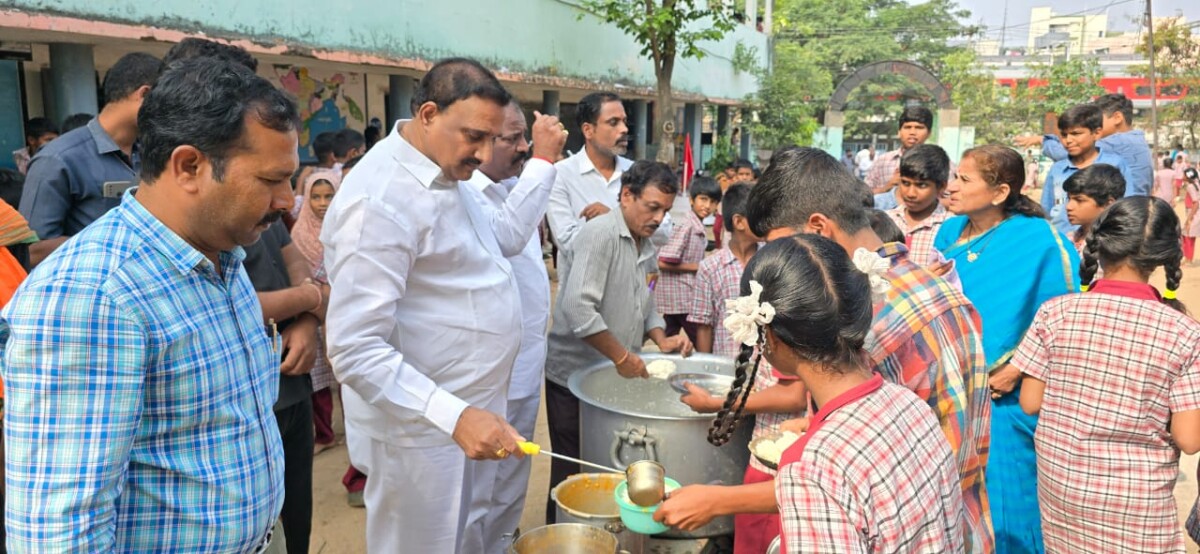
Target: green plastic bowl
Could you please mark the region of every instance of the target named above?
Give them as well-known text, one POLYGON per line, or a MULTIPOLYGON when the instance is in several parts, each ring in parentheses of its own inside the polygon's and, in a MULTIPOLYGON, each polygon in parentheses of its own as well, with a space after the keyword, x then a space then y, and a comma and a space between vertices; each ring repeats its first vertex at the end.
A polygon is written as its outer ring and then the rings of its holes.
MULTIPOLYGON (((669 527, 654 520, 653 516, 661 503, 647 508, 625 500, 627 483, 623 480, 614 491, 614 496, 619 508, 620 519, 627 528, 637 533, 648 535, 653 535, 665 532, 669 527)), ((668 477, 664 479, 667 491, 671 491, 680 488, 680 483, 668 477)))

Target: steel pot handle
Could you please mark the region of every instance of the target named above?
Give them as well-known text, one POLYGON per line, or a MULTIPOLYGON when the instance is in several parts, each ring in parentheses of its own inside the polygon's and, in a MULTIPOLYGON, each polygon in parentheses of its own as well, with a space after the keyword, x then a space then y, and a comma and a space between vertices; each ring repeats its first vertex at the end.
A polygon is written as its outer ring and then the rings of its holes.
POLYGON ((626 444, 632 447, 644 447, 649 460, 658 461, 656 446, 657 440, 647 432, 645 428, 632 427, 624 431, 614 431, 614 438, 610 452, 610 460, 612 467, 623 470, 629 466, 621 460, 621 452, 626 444))
POLYGON ((609 522, 604 524, 604 530, 615 535, 618 535, 624 532, 626 528, 619 520, 614 522, 609 522))

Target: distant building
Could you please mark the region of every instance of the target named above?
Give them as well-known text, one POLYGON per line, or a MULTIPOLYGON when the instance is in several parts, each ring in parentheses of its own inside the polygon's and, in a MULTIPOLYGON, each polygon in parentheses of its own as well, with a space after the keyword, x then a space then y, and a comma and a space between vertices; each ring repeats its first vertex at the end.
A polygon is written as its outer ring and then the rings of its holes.
MULTIPOLYGON (((185 37, 204 37, 245 47, 259 62, 259 73, 296 98, 304 119, 300 148, 301 159, 311 159, 310 141, 319 131, 347 127, 360 129, 377 118, 389 131, 391 122, 407 116, 414 84, 436 60, 451 56, 474 57, 492 69, 526 109, 561 114, 569 127, 574 126, 574 105, 590 91, 617 91, 626 102, 631 126, 636 132, 630 148, 645 157, 651 131, 664 123, 654 121, 655 77, 652 63, 631 36, 589 14, 575 3, 556 0, 524 0, 520 2, 489 0, 345 2, 298 0, 283 3, 236 0, 161 0, 150 2, 0 0, 0 167, 13 167, 9 153, 23 146, 23 119, 44 115, 57 122, 74 113, 96 113, 102 103, 96 91, 107 70, 126 52, 143 51, 160 57, 185 37)), ((767 34, 757 26, 769 31, 774 0, 720 1, 740 22, 722 40, 703 43, 707 55, 701 60, 677 60, 673 81, 676 105, 684 115, 678 128, 693 137, 695 151, 699 151, 702 108, 717 105, 724 122, 758 87, 757 73, 735 65, 734 58, 748 58, 752 67, 766 69, 770 48, 767 34)), ((572 130, 567 147, 573 151, 580 149, 583 134, 572 130)), ((749 156, 750 136, 742 132, 742 156, 749 156)))
POLYGON ((1031 53, 1063 54, 1076 55, 1093 52, 1092 46, 1095 41, 1106 38, 1108 31, 1108 15, 1104 13, 1092 15, 1055 15, 1050 7, 1036 7, 1031 10, 1029 31, 1027 42, 1027 51, 1031 53))

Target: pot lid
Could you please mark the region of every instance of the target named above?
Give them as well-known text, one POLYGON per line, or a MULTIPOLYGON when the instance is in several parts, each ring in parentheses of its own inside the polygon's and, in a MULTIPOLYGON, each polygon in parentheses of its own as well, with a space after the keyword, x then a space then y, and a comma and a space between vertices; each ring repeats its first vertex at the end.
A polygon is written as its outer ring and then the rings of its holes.
MULTIPOLYGON (((630 416, 657 419, 712 419, 715 415, 697 413, 679 400, 681 395, 673 389, 665 378, 627 379, 619 375, 613 363, 606 361, 571 375, 568 384, 571 392, 583 402, 610 411, 630 416)), ((677 354, 663 354, 655 352, 644 352, 639 354, 648 366, 657 360, 666 360, 675 364, 675 373, 710 373, 734 376, 734 363, 731 359, 710 354, 696 354, 683 358, 677 354)))

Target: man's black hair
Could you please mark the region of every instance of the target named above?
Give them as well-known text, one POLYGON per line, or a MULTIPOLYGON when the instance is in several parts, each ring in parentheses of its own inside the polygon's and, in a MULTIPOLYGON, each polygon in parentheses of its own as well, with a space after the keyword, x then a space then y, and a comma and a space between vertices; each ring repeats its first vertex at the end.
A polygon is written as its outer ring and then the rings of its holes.
POLYGON ((746 216, 746 210, 748 201, 752 187, 746 184, 733 184, 724 193, 721 203, 721 211, 724 229, 731 233, 734 231, 734 216, 739 215, 746 216))
POLYGON ((1125 196, 1126 186, 1126 181, 1120 171, 1112 165, 1100 163, 1096 163, 1072 174, 1063 184, 1063 190, 1068 195, 1082 194, 1093 199, 1099 206, 1103 206, 1109 202, 1119 200, 1125 196))
POLYGON ((719 184, 713 178, 705 176, 698 176, 693 179, 689 185, 689 198, 694 199, 702 194, 718 204, 722 199, 722 192, 719 184))
POLYGON ((647 160, 642 160, 634 163, 621 177, 622 189, 628 189, 636 197, 640 196, 647 186, 654 186, 664 193, 674 195, 678 193, 678 179, 674 171, 664 163, 647 160))
POLYGON ((342 166, 342 171, 344 172, 349 170, 353 168, 363 159, 364 155, 358 155, 344 163, 342 166))
POLYGON ((733 163, 731 167, 736 171, 745 168, 753 170, 754 168, 753 164, 748 160, 743 158, 739 158, 733 163))
POLYGON ((600 114, 603 105, 609 102, 620 102, 621 100, 617 94, 609 92, 593 92, 583 97, 576 107, 576 123, 581 128, 584 123, 597 125, 600 114))
POLYGON ((1070 129, 1082 127, 1094 132, 1102 128, 1103 124, 1103 115, 1101 109, 1094 104, 1089 103, 1077 105, 1069 108, 1061 114, 1058 120, 1058 125, 1060 132, 1065 133, 1070 129))
POLYGON ((377 143, 381 138, 382 131, 378 126, 368 125, 364 131, 364 145, 367 150, 370 150, 376 142, 377 143))
POLYGON ((363 134, 351 128, 344 128, 337 132, 334 138, 333 145, 333 152, 336 158, 341 158, 347 156, 350 151, 365 145, 365 139, 363 134))
POLYGON ((103 83, 104 98, 106 103, 110 103, 123 100, 143 86, 153 87, 163 67, 163 63, 157 58, 144 52, 132 52, 123 56, 107 71, 103 83))
POLYGON ((822 214, 833 221, 847 233, 855 233, 869 225, 869 220, 863 207, 862 183, 848 172, 843 164, 822 150, 809 147, 790 146, 777 150, 772 156, 770 164, 757 184, 753 187, 747 207, 747 218, 755 234, 764 238, 772 229, 789 228, 801 233, 813 214, 822 214))
POLYGON ((899 169, 901 177, 924 182, 931 182, 938 188, 945 187, 949 180, 950 162, 949 157, 940 146, 929 144, 920 144, 910 149, 901 156, 899 169))
POLYGON ((1133 112, 1134 108, 1133 104, 1125 95, 1116 93, 1099 96, 1093 102, 1101 111, 1103 116, 1107 117, 1117 112, 1122 113, 1126 123, 1132 125, 1133 121, 1133 112))
POLYGON ((24 134, 27 139, 32 138, 39 138, 44 135, 49 134, 59 134, 59 130, 49 118, 41 117, 35 117, 27 120, 24 125, 24 134))
POLYGON ((217 57, 233 63, 241 64, 253 71, 257 71, 258 60, 243 48, 200 38, 186 38, 172 47, 163 59, 164 69, 174 63, 180 61, 197 57, 217 57))
POLYGON ((325 131, 316 135, 311 142, 311 146, 314 156, 319 162, 324 161, 326 157, 335 155, 335 145, 337 132, 331 131, 325 131))
POLYGON ((904 234, 888 213, 882 210, 874 209, 869 209, 868 214, 872 228, 883 243, 904 243, 906 239, 904 234))
POLYGON ((221 180, 229 157, 246 146, 244 142, 248 116, 269 129, 282 132, 298 129, 300 125, 298 111, 292 100, 268 81, 245 67, 219 58, 199 57, 176 63, 165 72, 146 97, 138 114, 139 139, 141 147, 141 179, 147 183, 154 183, 167 166, 172 154, 178 146, 191 145, 204 153, 212 162, 214 179, 221 180))
POLYGON ((65 117, 60 128, 63 135, 70 131, 80 127, 86 126, 95 116, 87 113, 78 113, 65 117))
POLYGON ((508 104, 512 97, 491 71, 473 59, 457 57, 444 59, 435 64, 420 80, 414 91, 411 106, 412 114, 417 114, 421 106, 428 102, 433 102, 439 110, 444 110, 456 102, 473 97, 478 97, 492 102, 502 107, 508 104))
POLYGON ((922 106, 908 106, 902 111, 899 119, 898 128, 902 128, 905 123, 913 122, 922 124, 928 129, 932 129, 933 119, 933 114, 929 109, 922 106))

